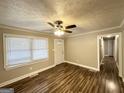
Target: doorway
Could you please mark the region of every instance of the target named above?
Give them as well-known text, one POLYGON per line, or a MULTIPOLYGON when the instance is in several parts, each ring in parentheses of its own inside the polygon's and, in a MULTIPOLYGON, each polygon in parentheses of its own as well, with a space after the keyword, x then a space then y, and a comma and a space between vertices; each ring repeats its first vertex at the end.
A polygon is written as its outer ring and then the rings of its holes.
POLYGON ((54 57, 55 65, 56 65, 60 64, 64 62, 64 40, 62 39, 55 39, 54 42, 54 57))
POLYGON ((121 78, 122 76, 122 40, 121 33, 112 33, 114 34, 99 35, 97 39, 98 43, 97 42, 98 46, 98 66, 100 70, 100 66, 105 63, 103 63, 104 61, 102 60, 106 57, 110 57, 114 59, 116 63, 117 69, 118 67, 119 75, 121 78))

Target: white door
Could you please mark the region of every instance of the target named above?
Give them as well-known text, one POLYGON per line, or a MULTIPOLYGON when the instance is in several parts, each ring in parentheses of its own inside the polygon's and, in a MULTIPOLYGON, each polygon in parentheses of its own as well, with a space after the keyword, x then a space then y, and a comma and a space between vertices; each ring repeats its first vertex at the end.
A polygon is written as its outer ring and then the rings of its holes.
POLYGON ((55 60, 54 58, 55 62, 56 66, 58 64, 62 64, 60 63, 64 62, 64 40, 60 39, 55 39, 54 42, 54 56, 55 60))

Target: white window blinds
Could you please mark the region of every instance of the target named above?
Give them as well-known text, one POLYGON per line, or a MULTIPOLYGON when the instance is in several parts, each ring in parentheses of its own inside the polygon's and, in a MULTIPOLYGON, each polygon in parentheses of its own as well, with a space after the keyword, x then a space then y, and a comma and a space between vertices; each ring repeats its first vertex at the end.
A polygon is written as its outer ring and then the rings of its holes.
POLYGON ((49 43, 45 40, 35 39, 33 39, 33 51, 32 49, 33 53, 33 58, 34 60, 41 59, 48 58, 48 44, 46 43, 49 43))
POLYGON ((6 57, 7 59, 6 60, 8 65, 12 65, 21 63, 28 62, 31 60, 31 56, 30 45, 30 39, 24 38, 10 37, 6 37, 6 57))
POLYGON ((48 58, 48 39, 46 38, 40 38, 28 37, 30 38, 26 37, 18 36, 14 36, 10 35, 12 36, 5 35, 4 37, 5 49, 5 66, 9 67, 13 66, 11 67, 18 65, 26 64, 34 62, 37 60, 49 59, 48 58))

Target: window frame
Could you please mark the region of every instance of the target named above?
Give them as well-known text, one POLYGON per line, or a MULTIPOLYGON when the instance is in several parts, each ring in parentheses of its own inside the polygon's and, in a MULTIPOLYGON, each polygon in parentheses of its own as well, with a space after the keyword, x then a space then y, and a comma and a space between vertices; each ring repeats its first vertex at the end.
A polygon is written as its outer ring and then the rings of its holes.
POLYGON ((11 34, 3 33, 3 50, 4 62, 4 66, 5 70, 9 70, 24 66, 25 66, 38 63, 48 61, 49 59, 49 39, 45 37, 35 36, 33 36, 21 35, 11 34), (30 42, 31 44, 31 49, 30 47, 31 53, 31 59, 30 60, 32 61, 26 62, 25 62, 13 65, 7 65, 7 53, 6 49, 7 51, 6 41, 6 37, 14 37, 23 38, 36 39, 42 39, 47 41, 48 58, 47 56, 47 58, 35 60, 32 58, 33 53, 32 50, 33 52, 32 45, 32 41, 30 42))

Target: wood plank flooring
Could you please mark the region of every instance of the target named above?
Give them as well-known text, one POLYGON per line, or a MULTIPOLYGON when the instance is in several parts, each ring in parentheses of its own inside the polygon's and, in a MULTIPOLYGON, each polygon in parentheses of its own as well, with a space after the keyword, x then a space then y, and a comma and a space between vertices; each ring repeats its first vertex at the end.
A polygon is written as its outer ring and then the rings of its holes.
POLYGON ((27 78, 23 80, 17 82, 10 85, 6 86, 6 88, 14 88, 15 92, 16 93, 124 93, 124 89, 122 80, 119 78, 118 73, 117 67, 116 67, 114 59, 111 57, 106 57, 104 60, 104 64, 102 67, 101 71, 99 72, 90 71, 90 70, 80 67, 65 63, 59 65, 55 67, 45 71, 41 73, 37 76, 33 78, 27 78))

